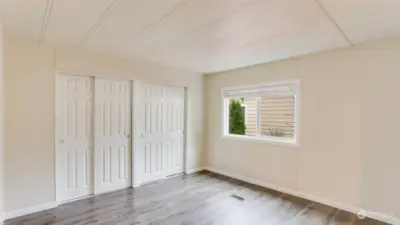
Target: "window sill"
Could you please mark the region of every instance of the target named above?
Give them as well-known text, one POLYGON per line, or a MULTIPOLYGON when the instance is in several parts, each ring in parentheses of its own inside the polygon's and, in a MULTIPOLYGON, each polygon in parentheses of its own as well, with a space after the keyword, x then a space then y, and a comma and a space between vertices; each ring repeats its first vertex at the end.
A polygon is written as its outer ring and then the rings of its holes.
POLYGON ((225 139, 235 140, 242 141, 257 142, 262 143, 266 143, 276 145, 292 147, 299 147, 299 143, 292 139, 281 138, 269 137, 252 136, 238 135, 234 135, 230 134, 228 135, 223 135, 222 138, 225 139))

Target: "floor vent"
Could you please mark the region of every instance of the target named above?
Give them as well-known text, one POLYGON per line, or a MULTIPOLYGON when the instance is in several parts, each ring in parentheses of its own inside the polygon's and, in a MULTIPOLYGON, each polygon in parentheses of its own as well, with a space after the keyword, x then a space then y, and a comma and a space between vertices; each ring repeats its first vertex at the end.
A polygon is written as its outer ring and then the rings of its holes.
POLYGON ((232 194, 231 197, 236 199, 240 201, 244 201, 245 199, 242 197, 235 194, 232 194))

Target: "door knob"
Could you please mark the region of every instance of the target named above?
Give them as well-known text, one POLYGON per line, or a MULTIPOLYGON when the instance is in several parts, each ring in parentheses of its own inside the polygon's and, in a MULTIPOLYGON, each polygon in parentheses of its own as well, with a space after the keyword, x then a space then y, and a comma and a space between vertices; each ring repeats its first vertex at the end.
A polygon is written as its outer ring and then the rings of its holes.
POLYGON ((64 139, 60 139, 59 143, 60 141, 60 143, 64 143, 64 139))

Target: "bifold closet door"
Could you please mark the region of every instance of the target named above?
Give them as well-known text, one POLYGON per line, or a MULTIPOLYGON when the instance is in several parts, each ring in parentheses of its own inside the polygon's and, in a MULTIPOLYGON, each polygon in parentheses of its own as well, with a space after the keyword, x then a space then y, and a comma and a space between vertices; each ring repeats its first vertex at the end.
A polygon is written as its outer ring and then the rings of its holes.
POLYGON ((95 78, 95 136, 94 140, 95 144, 94 161, 95 168, 94 185, 94 190, 96 194, 127 188, 131 186, 131 95, 131 81, 101 78, 95 78))
POLYGON ((56 102, 56 162, 57 200, 62 202, 86 196, 93 194, 93 113, 93 90, 94 82, 92 77, 63 74, 57 74, 56 79, 56 89, 57 93, 56 102))
POLYGON ((140 102, 135 114, 135 124, 138 124, 137 133, 137 148, 135 151, 135 185, 142 183, 164 178, 172 175, 179 174, 184 172, 184 142, 185 94, 184 87, 179 87, 156 85, 145 83, 138 83, 135 93, 135 102, 140 102))

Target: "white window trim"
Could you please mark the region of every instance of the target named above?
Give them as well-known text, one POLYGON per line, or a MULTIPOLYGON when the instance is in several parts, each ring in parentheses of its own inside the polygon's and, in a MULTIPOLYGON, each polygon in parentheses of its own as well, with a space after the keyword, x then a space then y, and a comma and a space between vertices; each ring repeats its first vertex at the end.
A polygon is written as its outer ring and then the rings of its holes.
MULTIPOLYGON (((225 87, 221 89, 222 117, 223 121, 222 126, 222 138, 227 139, 241 141, 247 141, 268 143, 278 145, 288 146, 292 147, 296 147, 300 146, 300 88, 301 80, 291 80, 287 81, 283 81, 252 85, 245 85, 230 87, 225 87), (251 136, 241 135, 229 134, 229 99, 226 99, 223 94, 225 90, 238 90, 246 88, 251 88, 268 87, 277 86, 280 85, 295 85, 296 87, 294 93, 294 118, 295 122, 294 133, 294 138, 288 138, 268 136, 251 136)), ((257 131, 259 131, 259 122, 257 125, 257 131)), ((259 116, 259 112, 258 110, 257 119, 259 116)), ((259 101, 257 101, 257 105, 259 105, 259 101)), ((246 121, 247 124, 247 118, 246 121)))

